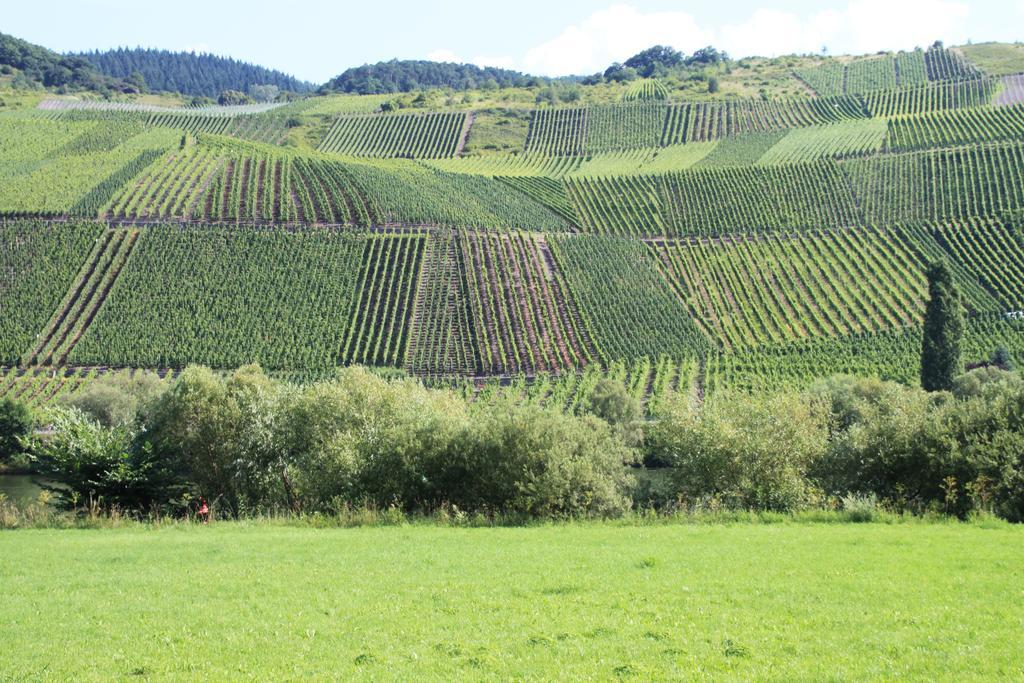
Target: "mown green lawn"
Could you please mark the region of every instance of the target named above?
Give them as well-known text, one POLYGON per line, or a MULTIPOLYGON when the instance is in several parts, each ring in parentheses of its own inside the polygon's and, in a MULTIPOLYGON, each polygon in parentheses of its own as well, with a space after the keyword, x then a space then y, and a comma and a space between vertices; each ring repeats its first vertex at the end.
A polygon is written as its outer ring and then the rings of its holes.
POLYGON ((625 526, 588 524, 527 528, 467 529, 424 526, 327 529, 224 523, 206 527, 0 532, 0 680, 148 678, 202 680, 423 679, 688 679, 708 677, 753 680, 951 680, 1024 679, 1024 527, 947 524, 771 524, 625 526))

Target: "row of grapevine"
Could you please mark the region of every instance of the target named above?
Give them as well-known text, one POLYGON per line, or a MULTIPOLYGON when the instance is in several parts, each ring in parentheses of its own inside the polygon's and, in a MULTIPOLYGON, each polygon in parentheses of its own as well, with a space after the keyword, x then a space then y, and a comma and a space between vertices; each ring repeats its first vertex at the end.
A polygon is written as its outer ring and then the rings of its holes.
POLYGON ((851 335, 911 325, 919 320, 926 296, 922 265, 893 233, 871 229, 841 229, 790 234, 774 233, 722 237, 716 240, 696 239, 678 242, 663 241, 651 246, 675 289, 705 333, 727 349, 740 349, 810 337, 851 335))
POLYGON ((898 117, 889 119, 885 146, 887 150, 900 151, 1006 140, 1019 140, 1024 138, 1024 104, 1004 107, 982 107, 932 112, 915 116, 898 117))
POLYGON ((0 317, 0 360, 6 365, 14 365, 32 345, 80 272, 90 252, 101 235, 101 226, 85 223, 47 224, 35 221, 0 221, 0 293, 3 313, 0 317))
MULTIPOLYGON (((293 201, 302 223, 345 224, 367 227, 379 223, 378 211, 358 187, 347 165, 335 162, 299 158, 288 164, 277 163, 274 170, 280 177, 275 185, 290 188, 290 194, 277 195, 276 201, 287 208, 293 201)), ((283 208, 278 213, 283 216, 287 213, 283 208)))
POLYGON ((892 55, 865 59, 858 59, 847 64, 845 78, 845 93, 850 94, 860 94, 874 91, 895 89, 897 85, 896 72, 896 62, 892 55))
POLYGON ((965 220, 931 226, 930 232, 949 254, 950 259, 964 267, 996 300, 1003 311, 1024 311, 1024 236, 1018 231, 992 219, 973 218, 965 220))
POLYGON ((1024 209, 1024 145, 1016 142, 957 148, 845 161, 843 165, 868 222, 883 225, 912 222, 956 220, 978 216, 995 216, 1024 209))
POLYGON ((463 252, 456 235, 450 231, 433 233, 427 243, 413 307, 405 365, 409 372, 422 377, 448 377, 474 375, 480 364, 479 349, 473 336, 470 299, 464 275, 463 252))
MULTIPOLYGON (((714 148, 692 167, 696 168, 714 168, 751 165, 756 163, 772 148, 788 135, 788 130, 776 130, 742 134, 738 136, 721 139, 714 144, 714 148)), ((683 147, 690 146, 709 143, 691 143, 683 147)))
POLYGON ((655 78, 637 79, 631 83, 623 94, 622 99, 625 102, 630 102, 650 100, 665 100, 669 99, 669 92, 667 87, 659 80, 655 78))
POLYGON ((940 79, 929 79, 926 54, 919 50, 908 52, 900 52, 895 55, 894 61, 896 85, 900 87, 906 88, 924 85, 930 80, 942 80, 940 79))
POLYGON ((346 170, 355 185, 373 208, 381 223, 394 223, 459 227, 487 227, 538 230, 565 230, 572 226, 558 211, 538 202, 508 183, 479 175, 447 173, 403 160, 388 160, 365 164, 359 163, 346 165, 346 170))
POLYGON ((505 177, 542 176, 558 179, 579 168, 582 161, 580 156, 546 156, 542 154, 520 153, 519 154, 496 156, 471 156, 446 159, 431 159, 421 161, 425 165, 445 172, 505 177))
POLYGON ((822 65, 811 68, 794 71, 795 76, 822 97, 842 96, 845 92, 845 78, 846 72, 845 65, 838 61, 829 59, 822 65))
POLYGON ((420 234, 396 234, 365 240, 363 264, 360 270, 359 297, 353 300, 353 308, 350 314, 351 323, 339 355, 340 362, 373 365, 398 365, 403 363, 408 331, 407 323, 410 315, 426 237, 420 234))
POLYGON ((100 309, 126 263, 137 241, 139 234, 137 230, 117 229, 106 231, 103 239, 99 241, 83 268, 75 285, 71 287, 48 325, 22 360, 22 365, 63 365, 79 340, 86 331, 100 309))
POLYGON ((996 81, 989 79, 976 79, 972 80, 930 83, 926 86, 876 92, 865 95, 863 99, 866 110, 872 117, 887 117, 931 112, 941 110, 975 107, 990 104, 996 89, 996 81))
POLYGON ((844 122, 828 125, 819 125, 792 129, 775 144, 770 147, 756 162, 761 165, 810 161, 827 158, 839 158, 871 154, 879 150, 886 138, 888 128, 884 119, 865 119, 844 122))
POLYGON ((171 152, 132 182, 128 184, 102 208, 101 213, 108 217, 129 220, 191 219, 205 221, 215 221, 369 225, 377 223, 377 211, 355 183, 345 164, 312 158, 282 156, 266 152, 256 153, 225 152, 208 146, 195 146, 171 152))
POLYGON ((858 99, 853 97, 831 97, 784 100, 750 100, 685 103, 669 106, 667 114, 661 144, 666 145, 714 140, 735 135, 793 128, 818 124, 831 123, 864 117, 863 107, 858 99))
POLYGON ((645 103, 641 102, 630 105, 616 105, 592 106, 587 109, 586 136, 586 152, 594 153, 626 149, 658 147, 662 137, 666 116, 666 107, 658 103, 645 103))
POLYGON ((10 398, 35 408, 59 402, 90 383, 102 374, 99 368, 54 368, 50 367, 16 368, 0 368, 0 398, 10 398))
MULTIPOLYGON (((785 389, 802 389, 823 378, 838 374, 880 378, 913 385, 918 382, 921 342, 920 326, 866 334, 803 340, 798 342, 767 346, 743 352, 712 352, 707 359, 705 385, 707 394, 711 397, 720 394, 727 398, 729 392, 765 393, 785 389)), ((999 347, 1006 347, 1014 357, 1024 357, 1024 321, 1006 319, 1001 316, 978 316, 968 320, 964 341, 964 359, 969 363, 984 362, 999 347)))
POLYGON ((585 153, 587 136, 587 108, 566 108, 564 109, 539 109, 532 112, 525 148, 526 152, 550 156, 577 156, 585 153))
POLYGON ((606 364, 619 359, 633 359, 643 356, 656 357, 664 353, 676 359, 692 357, 708 346, 708 342, 657 268, 655 262, 641 242, 596 236, 567 236, 549 237, 552 253, 572 298, 579 309, 583 327, 593 344, 597 359, 606 364))
POLYGON ((975 80, 982 77, 982 73, 959 53, 936 46, 925 50, 917 49, 911 52, 901 52, 857 59, 844 63, 837 60, 829 59, 819 66, 795 71, 794 75, 823 97, 842 95, 863 94, 914 88, 930 82, 951 82, 975 80))
POLYGON ((340 116, 317 147, 319 151, 357 156, 380 157, 428 158, 454 157, 466 123, 466 114, 461 112, 446 113, 359 115, 340 116))
POLYGON ((480 374, 499 374, 550 372, 582 366, 592 358, 592 352, 574 307, 565 292, 548 253, 546 244, 521 233, 506 235, 490 233, 473 233, 459 240, 476 340, 479 345, 480 374))
POLYGON ((928 80, 932 81, 953 80, 970 80, 979 78, 983 75, 979 69, 967 60, 958 52, 935 46, 925 51, 925 61, 928 80))
POLYGON ((279 116, 261 115, 247 115, 230 117, 183 113, 154 113, 147 120, 145 125, 171 128, 195 134, 204 133, 230 136, 248 140, 273 144, 281 144, 287 133, 286 120, 279 116))
POLYGON ((198 229, 168 226, 147 227, 94 319, 67 358, 69 363, 80 365, 107 364, 136 367, 179 367, 195 362, 225 369, 256 361, 268 368, 324 368, 336 365, 359 291, 359 276, 367 237, 327 231, 302 230, 294 231, 208 226, 198 229))
POLYGON ((844 173, 834 160, 812 163, 714 169, 696 169, 657 176, 631 176, 600 178, 568 178, 564 181, 584 231, 611 235, 667 235, 724 234, 765 229, 807 229, 859 225, 863 220, 844 173))
POLYGON ((133 102, 122 102, 101 100, 58 99, 49 98, 39 101, 38 110, 73 113, 79 111, 93 113, 101 112, 191 114, 201 114, 222 117, 230 117, 268 112, 278 108, 291 105, 275 102, 234 105, 211 105, 176 107, 169 107, 133 102))
POLYGON ((116 189, 114 181, 123 181, 153 159, 153 151, 166 149, 173 136, 166 131, 143 131, 122 122, 91 121, 87 122, 51 121, 35 118, 3 118, 0 122, 0 214, 8 217, 47 215, 92 214, 116 189))
POLYGON ((760 229, 806 229, 858 225, 862 220, 849 185, 836 161, 826 160, 821 162, 772 166, 718 169, 697 169, 665 175, 662 187, 665 234, 720 234, 760 229))
POLYGON ((112 217, 131 219, 149 219, 176 216, 190 216, 226 161, 208 148, 191 148, 167 153, 146 168, 144 173, 122 187, 102 209, 103 213, 112 217))
POLYGON ((496 177, 497 180, 516 189, 532 199, 545 206, 566 220, 569 224, 576 225, 579 221, 572 202, 566 192, 565 185, 547 177, 536 177, 514 176, 512 177, 496 177))
POLYGON ((478 386, 466 387, 467 397, 475 396, 479 400, 500 396, 511 397, 517 401, 557 407, 570 413, 583 413, 588 407, 588 402, 596 383, 606 378, 622 382, 629 394, 644 406, 649 415, 656 416, 660 406, 677 397, 692 401, 696 400, 696 377, 700 368, 696 358, 675 359, 664 355, 654 359, 641 357, 629 362, 621 360, 614 361, 606 368, 596 364, 589 365, 580 372, 569 372, 558 375, 543 373, 533 376, 519 375, 508 381, 490 380, 478 386))
POLYGON ((661 177, 628 176, 616 178, 569 178, 564 181, 569 197, 573 200, 580 223, 585 231, 605 234, 626 235, 666 234, 669 227, 663 215, 663 196, 662 189, 664 182, 661 177))

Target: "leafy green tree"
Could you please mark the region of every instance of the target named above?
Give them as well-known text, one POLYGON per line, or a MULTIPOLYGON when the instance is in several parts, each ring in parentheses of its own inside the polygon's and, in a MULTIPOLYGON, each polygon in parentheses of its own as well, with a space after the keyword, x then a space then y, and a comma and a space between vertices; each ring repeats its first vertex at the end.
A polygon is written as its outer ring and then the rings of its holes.
POLYGON ((189 367, 156 403, 147 424, 146 439, 152 443, 155 454, 166 461, 173 462, 208 500, 219 502, 234 514, 285 501, 292 497, 286 478, 282 478, 283 464, 273 445, 274 425, 281 386, 271 381, 258 366, 244 366, 225 378, 204 367, 189 367))
POLYGON ((684 57, 682 53, 668 46, 656 45, 637 54, 625 61, 623 66, 635 69, 640 76, 647 77, 653 76, 660 69, 675 67, 683 63, 684 57))
POLYGON ((629 394, 625 386, 621 381, 605 378, 597 382, 591 391, 588 400, 588 408, 591 413, 607 422, 618 432, 624 443, 630 446, 638 446, 643 440, 642 409, 638 400, 629 394))
POLYGON ((638 76, 637 71, 630 67, 624 66, 618 63, 614 63, 605 71, 604 76, 608 81, 623 82, 634 81, 638 76))
POLYGON ((646 446, 649 460, 670 464, 670 479, 676 496, 689 506, 715 502, 732 509, 796 510, 810 503, 814 493, 808 474, 826 452, 828 433, 826 411, 797 395, 786 394, 764 398, 735 395, 726 400, 708 402, 699 412, 681 397, 661 409, 657 420, 648 430, 646 446))
POLYGON ((138 93, 144 93, 148 90, 144 76, 138 70, 134 71, 125 79, 127 83, 137 89, 138 93))
POLYGON ((955 378, 963 372, 962 353, 962 341, 965 324, 960 292, 953 280, 948 264, 944 261, 937 261, 928 268, 927 275, 929 286, 929 301, 926 308, 921 359, 921 387, 928 391, 952 390, 955 378))
POLYGON ((6 397, 0 401, 0 464, 6 463, 23 453, 22 440, 30 435, 34 426, 32 413, 26 405, 10 398, 6 397))
POLYGON ((218 101, 219 104, 224 106, 249 104, 253 101, 244 93, 239 91, 229 89, 221 92, 218 101))
POLYGON ((155 372, 139 372, 132 375, 121 373, 111 373, 89 384, 82 389, 68 396, 64 402, 69 406, 79 409, 88 417, 107 427, 129 426, 136 423, 166 387, 155 372))
POLYGON ((997 367, 1009 371, 1014 370, 1014 362, 1011 354, 1005 345, 1000 345, 993 353, 990 359, 990 362, 997 367))
POLYGON ((149 512, 156 508, 169 512, 185 506, 187 487, 183 474, 177 470, 175 461, 162 457, 143 442, 136 442, 136 429, 126 426, 108 428, 92 420, 76 409, 64 410, 58 409, 51 425, 51 433, 34 439, 31 449, 31 459, 36 472, 43 481, 56 482, 56 486, 46 486, 56 497, 61 507, 73 509, 92 504, 104 509, 117 507, 127 511, 149 512))

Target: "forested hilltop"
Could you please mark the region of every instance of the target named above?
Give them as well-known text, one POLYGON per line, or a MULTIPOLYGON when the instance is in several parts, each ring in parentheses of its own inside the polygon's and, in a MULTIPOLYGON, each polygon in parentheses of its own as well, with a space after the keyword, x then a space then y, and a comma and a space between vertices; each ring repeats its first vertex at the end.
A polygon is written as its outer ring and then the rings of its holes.
POLYGON ((71 56, 86 60, 102 73, 113 78, 139 81, 143 87, 151 90, 175 92, 188 95, 218 98, 222 92, 230 90, 248 94, 255 86, 272 86, 281 91, 296 93, 306 93, 314 89, 314 85, 278 71, 215 55, 140 48, 119 48, 114 50, 81 53, 71 56))

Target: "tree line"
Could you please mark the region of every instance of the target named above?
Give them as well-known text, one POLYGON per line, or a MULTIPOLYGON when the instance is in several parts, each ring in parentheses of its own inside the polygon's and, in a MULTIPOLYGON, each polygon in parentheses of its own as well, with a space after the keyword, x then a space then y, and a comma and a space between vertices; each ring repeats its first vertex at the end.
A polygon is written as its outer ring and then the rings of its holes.
POLYGON ((314 85, 279 71, 221 56, 147 48, 119 48, 113 50, 84 52, 70 57, 83 59, 107 76, 127 80, 149 90, 174 92, 217 99, 224 91, 235 91, 252 95, 256 86, 273 86, 282 92, 307 93, 313 91, 314 85))

